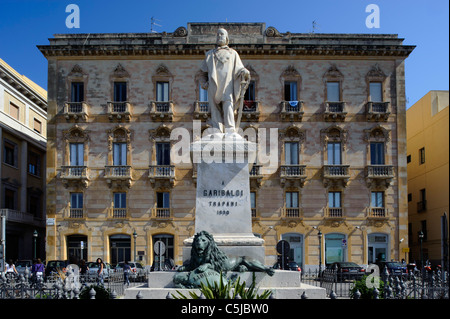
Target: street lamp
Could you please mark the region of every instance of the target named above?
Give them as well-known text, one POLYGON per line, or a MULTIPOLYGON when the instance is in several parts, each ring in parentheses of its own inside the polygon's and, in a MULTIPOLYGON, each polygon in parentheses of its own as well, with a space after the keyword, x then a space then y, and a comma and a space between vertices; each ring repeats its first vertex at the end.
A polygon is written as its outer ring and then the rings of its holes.
POLYGON ((134 242, 134 261, 136 261, 136 244, 137 234, 135 230, 133 234, 134 242))
POLYGON ((36 250, 37 252, 37 240, 38 234, 37 230, 34 230, 33 234, 34 244, 34 257, 32 258, 36 259, 37 257, 36 250))
POLYGON ((420 253, 421 267, 421 271, 423 271, 423 255, 422 244, 424 236, 423 231, 421 230, 418 235, 420 246, 420 253))
POLYGON ((323 236, 320 230, 319 230, 318 234, 316 235, 318 235, 319 243, 319 274, 320 276, 320 272, 322 267, 322 236, 323 236))

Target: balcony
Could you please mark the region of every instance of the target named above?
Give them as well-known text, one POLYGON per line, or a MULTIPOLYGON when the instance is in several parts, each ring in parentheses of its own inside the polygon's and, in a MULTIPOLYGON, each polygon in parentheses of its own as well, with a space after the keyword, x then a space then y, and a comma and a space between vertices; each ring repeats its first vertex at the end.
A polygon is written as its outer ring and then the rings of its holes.
POLYGON ((368 187, 377 186, 381 186, 388 187, 392 181, 394 177, 394 167, 390 165, 370 165, 366 167, 366 179, 368 187))
POLYGON ((263 177, 261 171, 262 170, 261 167, 263 166, 254 164, 251 169, 249 173, 250 179, 250 184, 257 184, 255 185, 250 185, 255 187, 255 186, 259 188, 261 186, 261 182, 263 177))
POLYGON ((349 165, 324 165, 323 170, 323 180, 325 187, 332 186, 337 186, 337 187, 341 186, 346 187, 347 184, 350 177, 349 172, 349 165))
POLYGON ((427 210, 427 202, 426 200, 422 200, 417 203, 417 211, 418 213, 423 212, 427 210))
POLYGON ((324 217, 328 219, 332 219, 339 220, 344 218, 343 212, 343 208, 341 207, 325 207, 324 210, 324 217))
POLYGON ((82 208, 67 208, 66 211, 66 218, 75 219, 82 219, 85 217, 84 214, 84 209, 82 208))
POLYGON ((285 218, 302 218, 302 209, 298 207, 284 207, 282 210, 282 217, 285 218))
POLYGON ((373 102, 369 101, 366 105, 366 117, 368 121, 387 121, 389 117, 390 113, 390 107, 389 109, 390 103, 388 102, 373 102))
POLYGON ((62 165, 61 170, 60 179, 61 177, 63 183, 66 188, 70 186, 76 186, 74 187, 81 186, 87 189, 89 181, 88 174, 88 170, 87 166, 63 166, 62 165))
POLYGON ((194 104, 194 118, 199 119, 205 119, 205 120, 210 116, 209 103, 206 101, 195 101, 194 104))
POLYGON ((88 105, 84 102, 65 102, 64 107, 64 116, 68 121, 73 118, 76 122, 79 119, 86 121, 88 117, 88 105))
POLYGON ((45 227, 45 224, 44 219, 36 217, 32 214, 27 212, 23 212, 12 209, 7 208, 4 208, 0 209, 0 216, 5 216, 7 222, 12 222, 30 225, 33 225, 39 227, 45 227))
POLYGON ((280 182, 283 187, 285 186, 288 181, 291 185, 289 186, 295 187, 298 186, 303 187, 304 183, 306 179, 306 165, 281 165, 280 168, 280 182), (292 185, 293 184, 299 184, 297 185, 292 185))
POLYGON ((386 219, 389 217, 388 214, 388 210, 384 207, 369 207, 367 211, 367 218, 379 220, 377 219, 386 219))
POLYGON ((347 113, 346 111, 346 107, 345 106, 346 102, 340 101, 336 102, 326 101, 325 104, 324 120, 327 121, 344 121, 347 113))
POLYGON ((107 113, 110 120, 111 121, 115 120, 119 121, 124 120, 128 122, 131 120, 131 105, 129 102, 123 101, 114 101, 112 102, 107 102, 107 113))
POLYGON ((163 219, 168 219, 172 218, 172 209, 170 208, 160 208, 156 207, 158 208, 152 208, 152 218, 163 219))
MULTIPOLYGON (((165 181, 169 183, 170 187, 173 187, 175 178, 175 166, 173 165, 153 165, 149 167, 149 178, 151 183, 154 188, 157 181, 163 182, 161 183, 165 185, 165 181)), ((165 186, 163 185, 158 185, 161 186, 165 186)))
POLYGON ((108 216, 109 218, 118 219, 124 219, 128 217, 128 209, 126 208, 109 208, 108 212, 108 216))
POLYGON ((172 121, 173 115, 173 101, 151 101, 150 104, 150 115, 153 121, 172 121))
POLYGON ((258 121, 259 119, 260 114, 259 107, 259 101, 244 101, 241 121, 243 122, 258 121))
POLYGON ((281 104, 281 113, 280 111, 281 120, 290 121, 301 121, 304 113, 303 108, 303 101, 282 101, 281 104))
POLYGON ((127 188, 131 187, 132 175, 132 171, 131 166, 105 166, 105 178, 107 183, 109 187, 115 186, 120 187, 126 186, 127 188))

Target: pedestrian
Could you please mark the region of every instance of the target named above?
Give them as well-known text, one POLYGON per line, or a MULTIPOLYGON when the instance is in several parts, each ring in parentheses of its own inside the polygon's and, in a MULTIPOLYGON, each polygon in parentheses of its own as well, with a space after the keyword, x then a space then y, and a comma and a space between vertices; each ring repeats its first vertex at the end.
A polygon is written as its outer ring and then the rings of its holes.
POLYGON ((80 278, 82 282, 84 282, 86 281, 86 277, 88 273, 89 269, 89 267, 87 265, 85 260, 83 258, 80 263, 80 273, 81 277, 80 278))
POLYGON ((104 279, 103 278, 103 274, 104 264, 101 258, 97 258, 96 262, 97 264, 98 269, 97 272, 98 277, 98 281, 102 286, 103 284, 104 279))
POLYGON ((129 278, 131 270, 131 267, 127 261, 125 261, 124 268, 124 286, 126 283, 128 288, 130 283, 130 282, 129 278))
POLYGON ((18 275, 18 273, 16 269, 12 259, 9 259, 7 264, 5 266, 5 271, 6 275, 12 276, 15 275, 13 274, 18 275))
POLYGON ((45 268, 40 258, 39 258, 35 261, 37 262, 33 264, 32 269, 32 274, 35 280, 36 280, 40 277, 42 278, 44 274, 45 268))

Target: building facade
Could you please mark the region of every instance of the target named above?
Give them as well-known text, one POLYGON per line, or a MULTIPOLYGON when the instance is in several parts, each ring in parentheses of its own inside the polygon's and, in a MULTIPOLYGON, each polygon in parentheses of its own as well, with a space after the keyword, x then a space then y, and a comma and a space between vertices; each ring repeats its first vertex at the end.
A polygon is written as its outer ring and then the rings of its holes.
POLYGON ((48 45, 37 46, 48 60, 49 76, 49 106, 47 168, 47 259, 67 258, 72 254, 90 260, 100 257, 112 263, 127 259, 137 259, 148 265, 155 261, 153 244, 160 239, 166 244, 165 258, 181 265, 183 241, 194 234, 196 179, 196 166, 189 162, 176 162, 171 150, 181 138, 174 133, 184 128, 192 143, 208 126, 209 113, 206 92, 199 86, 200 66, 206 52, 215 46, 217 29, 221 26, 228 30, 231 47, 237 50, 252 79, 245 98, 241 129, 256 132, 256 139, 276 147, 271 154, 276 169, 261 161, 254 164, 250 179, 254 233, 265 239, 266 265, 276 262, 276 243, 283 238, 291 243, 291 258, 305 268, 340 260, 367 264, 379 259, 399 259, 402 248, 407 246, 407 221, 406 132, 404 61, 414 47, 403 45, 403 40, 394 35, 280 33, 275 27, 266 28, 265 23, 190 23, 170 33, 63 35, 55 35, 48 45))
POLYGON ((407 151, 408 193, 409 233, 410 259, 419 262, 421 258, 419 232, 423 232, 422 247, 422 255, 423 261, 429 260, 434 266, 441 263, 442 252, 441 247, 441 217, 446 211, 448 219, 449 206, 449 91, 430 91, 423 97, 407 110, 407 151))
POLYGON ((45 217, 46 194, 45 190, 46 180, 45 166, 46 156, 46 128, 47 96, 46 91, 26 77, 16 71, 4 61, 0 59, 0 139, 1 143, 0 154, 1 161, 0 168, 0 210, 5 232, 1 234, 6 259, 31 259, 35 257, 45 258, 45 238, 46 234, 45 217))

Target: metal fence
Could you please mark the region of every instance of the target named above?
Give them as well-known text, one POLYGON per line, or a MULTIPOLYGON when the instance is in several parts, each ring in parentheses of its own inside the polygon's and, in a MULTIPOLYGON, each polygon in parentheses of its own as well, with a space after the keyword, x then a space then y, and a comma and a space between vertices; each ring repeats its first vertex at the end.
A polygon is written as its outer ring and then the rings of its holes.
MULTIPOLYGON (((369 288, 371 295, 370 297, 374 299, 449 299, 449 277, 447 272, 443 273, 439 271, 428 272, 428 271, 405 274, 401 276, 397 275, 391 275, 385 270, 379 277, 380 283, 377 289, 376 286, 369 288)), ((340 298, 345 299, 357 299, 362 298, 362 291, 358 291, 358 287, 354 288, 356 284, 356 280, 342 280, 338 275, 337 270, 326 269, 321 273, 317 270, 310 270, 302 273, 302 283, 325 288, 328 297, 332 299, 340 298)))
POLYGON ((110 299, 114 299, 124 295, 127 287, 142 283, 132 282, 128 284, 124 282, 123 270, 119 269, 104 277, 99 277, 96 273, 83 275, 68 275, 61 273, 53 274, 44 278, 40 277, 31 276, 29 272, 19 275, 3 273, 0 277, 0 299, 79 299, 84 289, 89 288, 89 299, 95 299, 96 291, 95 287, 102 286, 107 293, 110 299))

